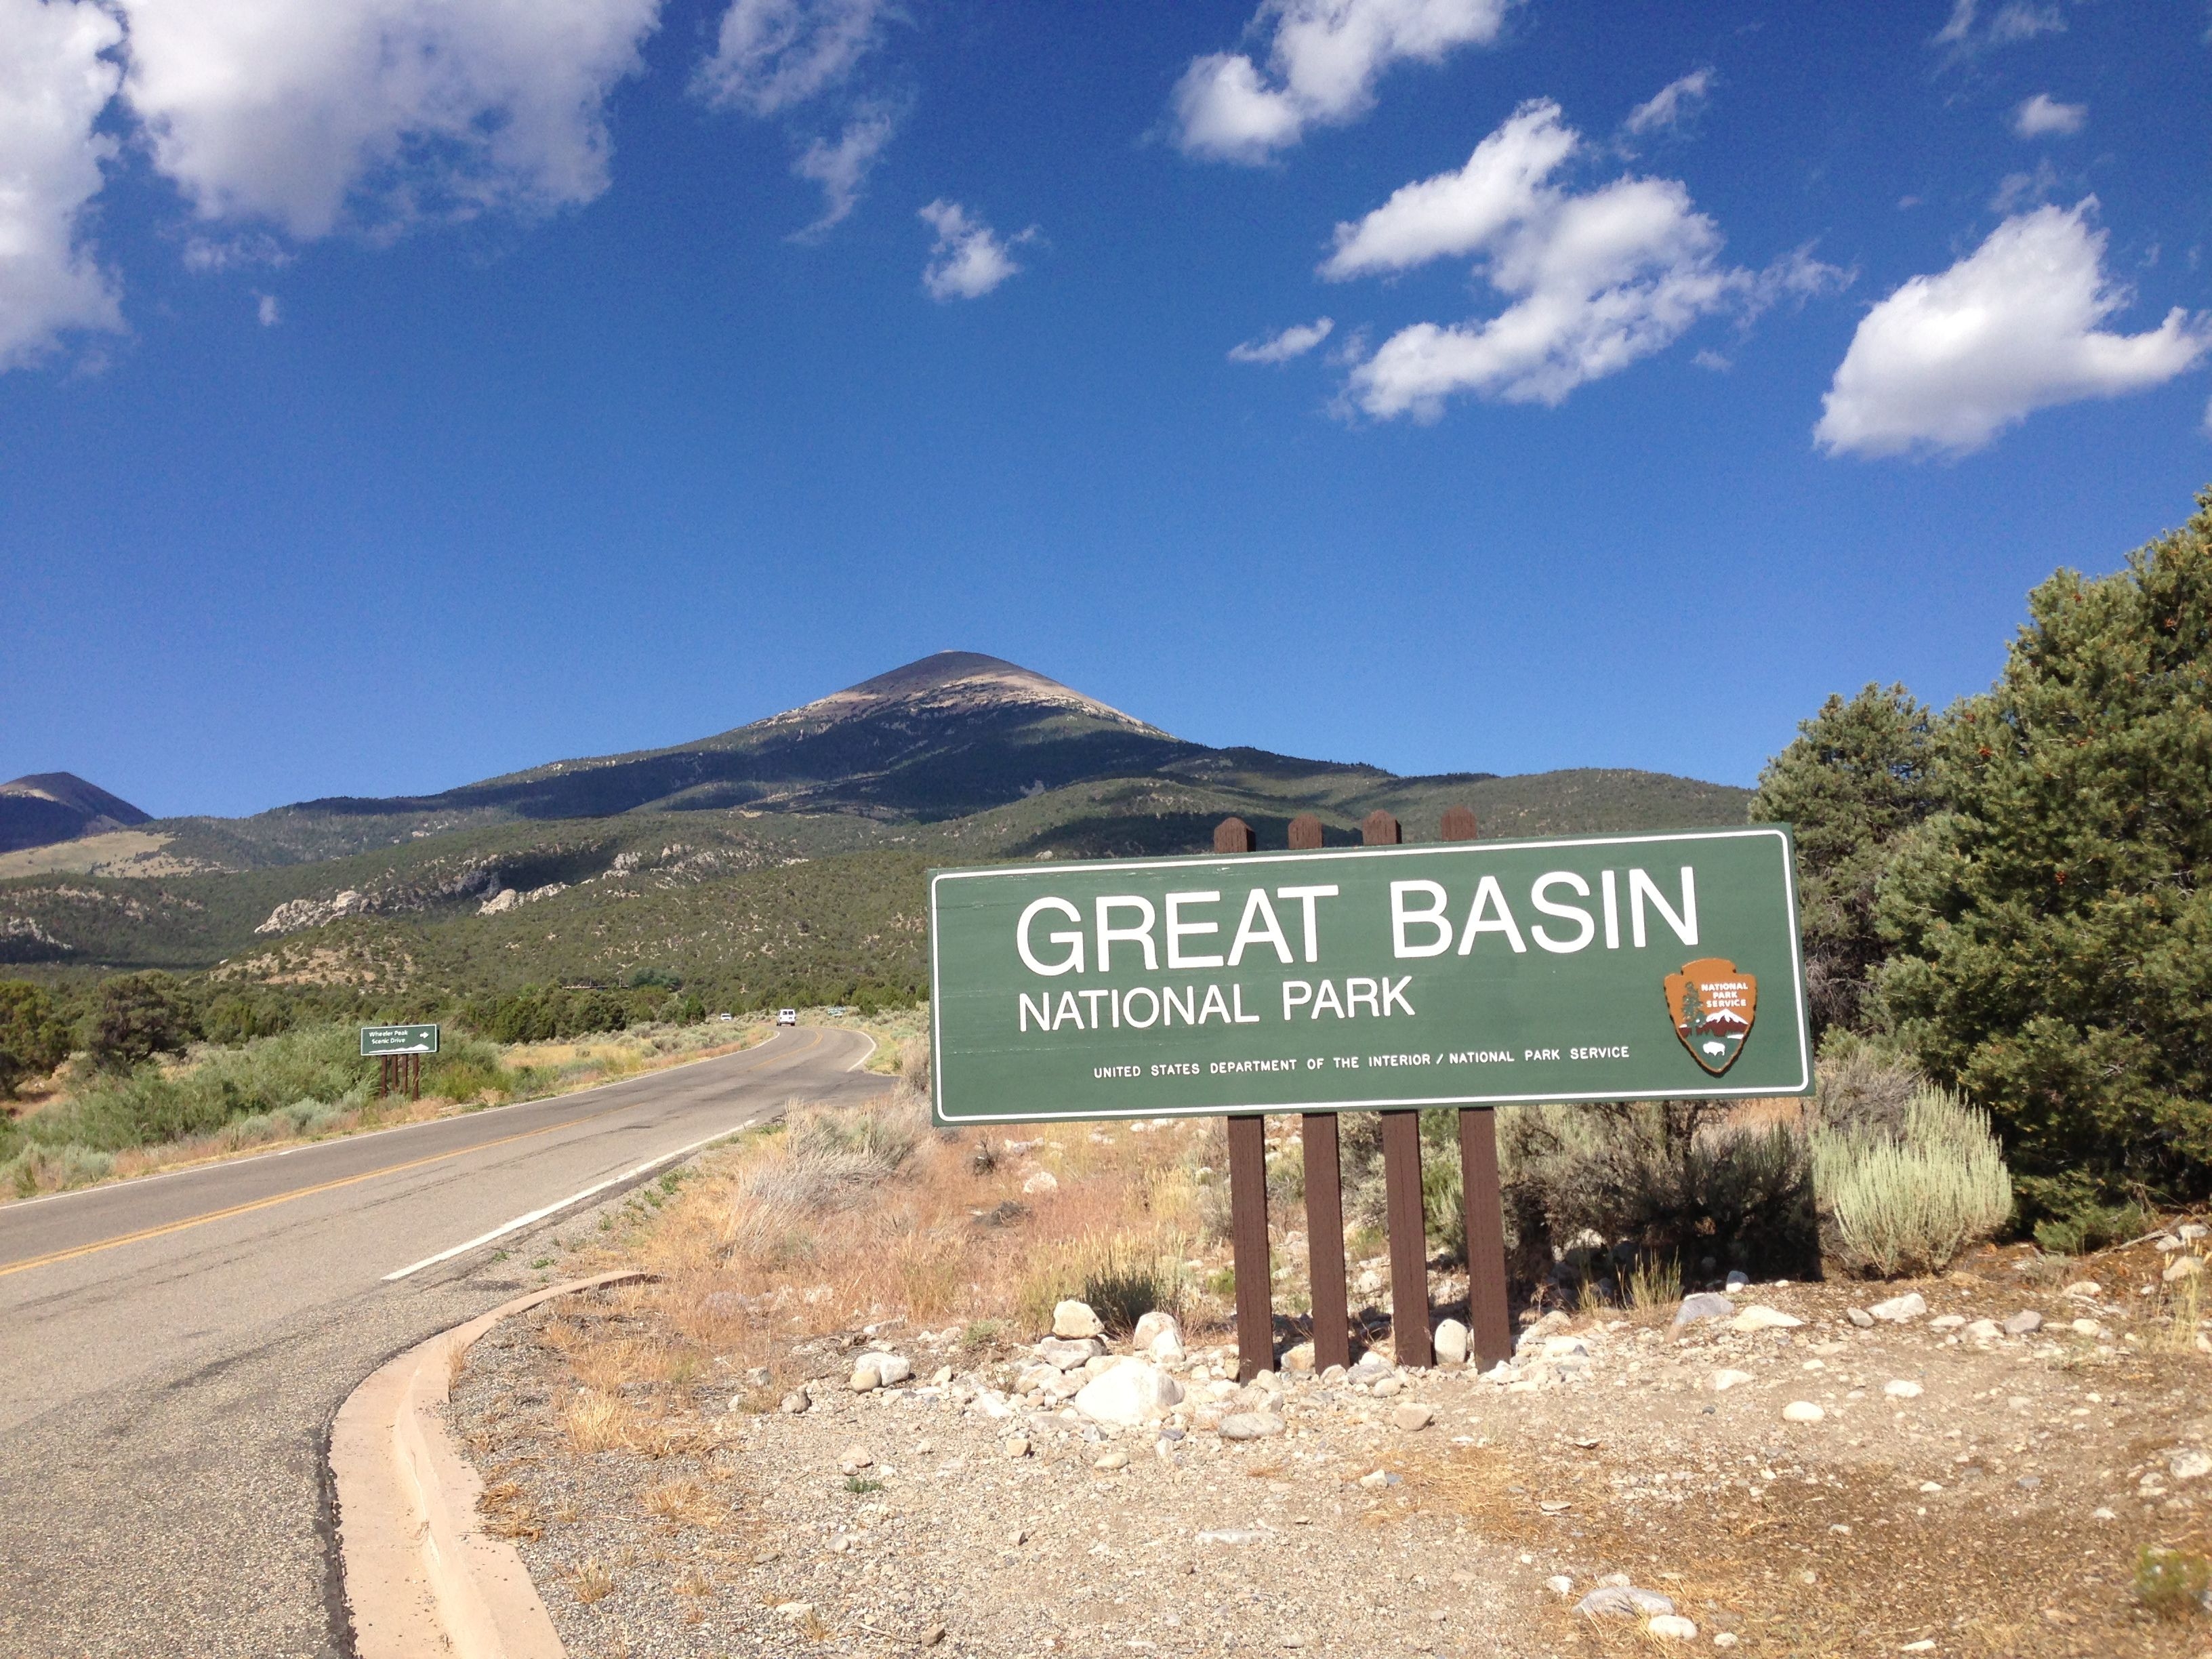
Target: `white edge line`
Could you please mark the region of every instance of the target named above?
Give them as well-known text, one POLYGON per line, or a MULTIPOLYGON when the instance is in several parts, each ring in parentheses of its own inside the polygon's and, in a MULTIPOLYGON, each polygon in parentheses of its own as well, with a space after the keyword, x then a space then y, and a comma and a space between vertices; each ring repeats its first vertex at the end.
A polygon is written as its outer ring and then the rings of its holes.
POLYGON ((866 1050, 845 1069, 848 1072, 860 1070, 875 1052, 878 1045, 874 1038, 865 1031, 855 1033, 863 1036, 870 1045, 866 1050))
POLYGON ((383 1276, 382 1282, 395 1282, 492 1242, 579 1203, 624 1182, 635 1179, 662 1165, 738 1133, 751 1125, 751 1119, 676 1150, 661 1155, 547 1206, 507 1222, 476 1237, 383 1276))

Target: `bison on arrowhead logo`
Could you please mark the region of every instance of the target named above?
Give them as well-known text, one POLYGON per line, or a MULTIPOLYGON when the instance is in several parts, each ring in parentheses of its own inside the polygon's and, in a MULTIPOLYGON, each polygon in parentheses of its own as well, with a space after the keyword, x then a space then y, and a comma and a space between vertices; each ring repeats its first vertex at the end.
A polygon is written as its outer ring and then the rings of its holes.
POLYGON ((1664 976, 1664 988, 1670 1018, 1684 1047, 1705 1071, 1717 1077, 1725 1073, 1735 1061, 1754 1022, 1757 995, 1757 980, 1726 959, 1708 957, 1687 963, 1680 971, 1664 976))

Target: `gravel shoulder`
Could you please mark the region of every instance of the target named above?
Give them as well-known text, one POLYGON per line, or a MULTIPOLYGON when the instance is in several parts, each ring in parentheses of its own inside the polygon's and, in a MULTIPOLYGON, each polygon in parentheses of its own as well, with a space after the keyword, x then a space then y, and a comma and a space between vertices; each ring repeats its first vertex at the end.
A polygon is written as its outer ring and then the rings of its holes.
POLYGON ((484 1475, 491 1525, 515 1540, 574 1656, 872 1655, 934 1650, 993 1656, 1314 1650, 1336 1655, 1555 1655, 1730 1650, 1746 1655, 2161 1656, 2203 1653, 2205 1621, 2158 1622, 2136 1597, 2136 1552, 2146 1545, 2203 1551, 2212 1470, 2203 1333, 2171 1313, 2172 1240, 2082 1261, 1988 1250, 1944 1279, 1909 1285, 1747 1285, 1726 1299, 1727 1316, 1670 1328, 1667 1315, 1545 1319, 1502 1372, 1398 1370, 1378 1352, 1348 1376, 1286 1373, 1237 1389, 1231 1349, 1214 1342, 1148 1367, 1181 1396, 1122 1427, 1068 1398, 1131 1350, 1127 1338, 1063 1370, 1074 1346, 884 1322, 780 1341, 763 1309, 733 1306, 722 1352, 642 1286, 518 1318, 477 1345, 452 1407, 453 1428, 484 1475), (1664 1596, 1677 1623, 1576 1611, 1607 1582, 1664 1596), (1867 1310, 1908 1292, 1924 1305, 1893 1322, 1867 1310), (860 1364, 913 1376, 856 1393, 860 1364))

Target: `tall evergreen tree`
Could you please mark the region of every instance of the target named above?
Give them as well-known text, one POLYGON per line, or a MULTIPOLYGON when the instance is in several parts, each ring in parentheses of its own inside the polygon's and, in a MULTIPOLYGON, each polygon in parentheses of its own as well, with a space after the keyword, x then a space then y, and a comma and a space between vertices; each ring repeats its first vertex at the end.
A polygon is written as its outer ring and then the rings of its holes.
POLYGON ((1937 781, 1950 809, 1909 839, 1883 884, 1880 917, 1899 945, 1881 980, 1881 998, 1926 1065, 1990 1109, 2005 1132, 2020 1192, 2031 1209, 2064 1209, 2100 1188, 2183 1196, 2212 1188, 2212 489, 2185 526, 2130 555, 2126 570, 2094 580, 2063 569, 2030 595, 2030 622, 2013 644, 1998 684, 1949 714, 1936 730, 1937 781))
POLYGON ((1887 951, 1874 917, 1877 885, 1904 836, 1929 816, 1937 805, 1929 775, 1929 714, 1900 684, 1884 689, 1870 684, 1849 702, 1832 694, 1814 717, 1800 724, 1800 735, 1765 768, 1750 811, 1753 822, 1784 822, 1794 825, 1808 995, 1816 1027, 1863 1028, 1870 978, 1887 951))

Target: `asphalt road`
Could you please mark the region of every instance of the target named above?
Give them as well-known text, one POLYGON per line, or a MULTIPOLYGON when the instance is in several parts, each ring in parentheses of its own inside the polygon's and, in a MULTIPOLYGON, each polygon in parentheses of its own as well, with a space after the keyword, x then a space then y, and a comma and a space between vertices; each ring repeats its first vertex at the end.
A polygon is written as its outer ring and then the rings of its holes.
POLYGON ((738 1054, 570 1095, 0 1208, 0 1657, 77 1659, 82 1656, 325 1656, 349 1654, 324 1463, 330 1423, 349 1392, 389 1356, 527 1289, 532 1239, 645 1179, 696 1143, 775 1117, 793 1101, 857 1102, 885 1088, 882 1077, 852 1069, 868 1052, 866 1037, 810 1027, 738 1054), (525 1228, 393 1279, 386 1277, 605 1182, 606 1188, 525 1228))

